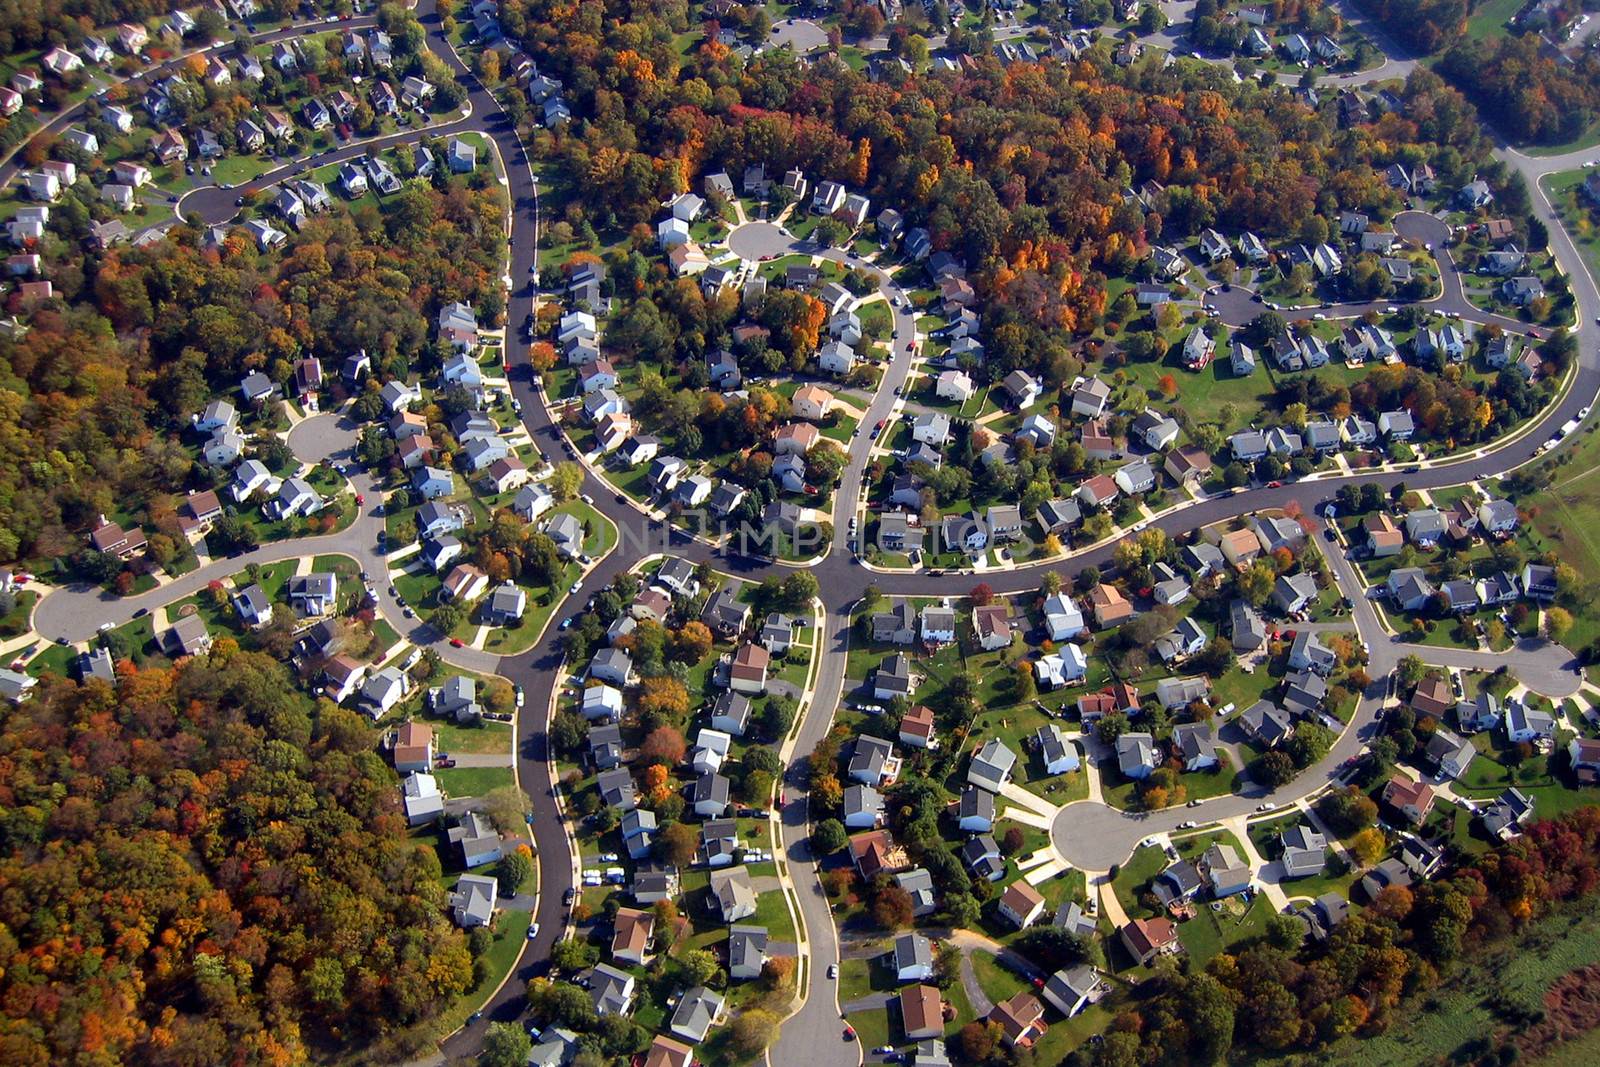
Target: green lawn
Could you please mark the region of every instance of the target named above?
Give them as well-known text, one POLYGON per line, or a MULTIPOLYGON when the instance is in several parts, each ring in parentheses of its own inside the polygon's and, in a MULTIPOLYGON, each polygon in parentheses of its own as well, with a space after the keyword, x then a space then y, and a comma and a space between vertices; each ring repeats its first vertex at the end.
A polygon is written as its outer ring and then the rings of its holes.
POLYGON ((357 577, 359 573, 359 565, 353 558, 341 554, 317 555, 312 562, 312 571, 321 573, 328 572, 335 573, 342 580, 352 579, 357 577))
POLYGON ((48 645, 27 664, 26 673, 35 678, 42 677, 47 674, 65 677, 70 675, 72 666, 78 654, 78 650, 70 646, 64 646, 52 643, 48 645))
POLYGON ((436 737, 435 746, 437 750, 452 753, 510 753, 512 728, 507 724, 484 720, 475 725, 464 726, 441 720, 429 720, 436 737))
POLYGON ((1264 894, 1259 894, 1247 905, 1238 895, 1220 902, 1196 901, 1196 916, 1179 924, 1179 938, 1193 967, 1201 967, 1224 949, 1258 936, 1265 928, 1266 920, 1275 912, 1264 894))
POLYGON ((1009 999, 1024 988, 1024 982, 1018 975, 1002 966, 995 957, 986 952, 975 950, 969 953, 972 966, 979 985, 990 1000, 997 1004, 1009 999))
POLYGON ((458 767, 438 770, 436 776, 440 790, 453 797, 469 797, 482 796, 497 788, 515 784, 512 768, 507 767, 471 768, 458 767))
POLYGON ((1139 905, 1138 896, 1148 882, 1163 870, 1170 862, 1159 847, 1144 847, 1136 850, 1127 862, 1118 869, 1112 883, 1113 889, 1124 910, 1131 915, 1144 915, 1144 909, 1139 905))
POLYGON ((1482 38, 1502 35, 1506 32, 1507 24, 1523 5, 1523 0, 1481 0, 1467 20, 1466 29, 1467 37, 1482 38))

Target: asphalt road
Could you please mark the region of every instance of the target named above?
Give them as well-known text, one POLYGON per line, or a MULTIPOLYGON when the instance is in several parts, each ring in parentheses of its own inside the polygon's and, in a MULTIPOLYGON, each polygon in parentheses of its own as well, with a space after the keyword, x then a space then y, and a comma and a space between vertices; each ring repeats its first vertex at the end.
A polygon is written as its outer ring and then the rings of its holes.
MULTIPOLYGON (((508 981, 479 1020, 444 1043, 446 1056, 467 1057, 479 1050, 485 1023, 521 1017, 524 981, 545 971, 551 946, 562 935, 568 914, 561 897, 572 884, 572 859, 560 812, 550 790, 547 713, 562 675, 554 625, 532 651, 500 659, 470 650, 439 647, 446 660, 479 671, 495 671, 525 687, 526 703, 517 723, 519 779, 533 800, 530 830, 540 860, 541 882, 535 914, 540 933, 527 944, 508 981)), ((1266 488, 1200 501, 1153 523, 1175 534, 1252 511, 1298 503, 1308 510, 1349 482, 1436 488, 1500 474, 1531 459, 1537 446, 1600 391, 1600 334, 1591 317, 1600 309, 1600 293, 1541 193, 1535 193, 1535 211, 1549 225, 1554 253, 1569 275, 1580 312, 1578 369, 1573 387, 1527 434, 1446 463, 1266 488)), ((816 691, 793 751, 802 757, 827 730, 842 687, 848 606, 870 580, 888 594, 963 595, 978 579, 969 574, 867 573, 845 548, 845 530, 857 507, 870 440, 865 433, 850 444, 850 459, 833 509, 837 536, 827 555, 810 567, 821 585, 826 621, 816 691)), ((771 1061, 857 1063, 860 1046, 840 1041, 836 1002, 821 973, 839 951, 830 915, 816 883, 806 842, 802 760, 789 771, 780 832, 794 874, 814 968, 812 996, 785 1029, 771 1061)), ((470 116, 443 127, 479 129, 494 140, 506 166, 512 213, 508 323, 515 327, 533 310, 538 294, 528 282, 538 237, 538 193, 524 148, 498 105, 460 61, 441 32, 434 0, 423 0, 416 8, 433 49, 469 87, 470 116)), ((648 551, 666 551, 755 580, 786 566, 720 549, 649 519, 590 473, 582 488, 622 532, 624 549, 610 553, 585 577, 583 597, 608 583, 648 551)), ((1138 838, 1189 817, 1217 818, 1253 807, 1261 798, 1218 798, 1187 814, 1182 810, 1137 819, 1081 802, 1063 809, 1052 834, 1067 855, 1087 866, 1123 859, 1138 838)), ((153 594, 111 602, 84 593, 46 596, 36 617, 41 634, 83 638, 101 621, 176 598, 188 587, 174 583, 153 594)), ((343 534, 266 547, 226 565, 229 573, 253 558, 262 562, 323 551, 346 551, 381 575, 375 540, 381 521, 367 513, 343 534)), ((532 438, 550 458, 561 458, 564 442, 528 372, 525 347, 509 344, 513 388, 532 438)), ((1382 701, 1381 682, 1359 704, 1355 719, 1323 763, 1275 794, 1287 800, 1321 784, 1333 766, 1365 745, 1382 701)), ((1058 563, 985 573, 982 580, 1001 593, 1032 590, 1046 568, 1072 574, 1089 565, 1106 567, 1114 546, 1105 545, 1058 563)), ((910 361, 901 353, 914 335, 911 315, 900 309, 894 319, 902 337, 862 425, 892 416, 910 361)), ((232 216, 238 190, 201 190, 186 196, 182 209, 218 223, 232 216)), ((1574 163, 1563 157, 1538 159, 1508 152, 1504 157, 1530 178, 1574 163)), ((368 145, 353 145, 322 159, 295 164, 251 186, 262 187, 300 169, 364 153, 368 145)), ((1373 674, 1381 679, 1400 652, 1382 642, 1371 645, 1373 674)), ((1448 281, 1439 307, 1482 322, 1487 318, 1469 307, 1454 308, 1448 281)), ((400 617, 399 606, 378 582, 380 609, 391 621, 400 617)), ((198 588, 220 571, 212 567, 178 579, 198 588)), ((440 647, 438 637, 417 623, 407 636, 440 647)), ((1357 599, 1357 623, 1364 635, 1377 621, 1363 618, 1364 601, 1357 599)), ((891 300, 901 296, 879 271, 880 286, 891 300)), ((1360 313, 1353 305, 1328 310, 1331 317, 1360 313)), ((789 250, 768 232, 772 255, 789 250)), ((353 482, 360 492, 374 487, 361 474, 353 482)), ((577 607, 575 598, 554 615, 559 620, 577 607)), ((70 111, 57 120, 61 129, 74 120, 70 111)), ((855 262, 842 252, 826 252, 830 257, 855 262)))

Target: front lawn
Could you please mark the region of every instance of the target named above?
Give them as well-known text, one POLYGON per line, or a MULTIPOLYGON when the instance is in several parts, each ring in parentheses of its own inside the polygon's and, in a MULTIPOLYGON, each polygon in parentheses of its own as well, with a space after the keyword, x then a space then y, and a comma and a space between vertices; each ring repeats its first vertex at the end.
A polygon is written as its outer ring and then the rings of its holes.
POLYGON ((455 798, 483 796, 499 787, 515 785, 512 767, 463 767, 439 769, 435 773, 440 790, 449 796, 455 798))

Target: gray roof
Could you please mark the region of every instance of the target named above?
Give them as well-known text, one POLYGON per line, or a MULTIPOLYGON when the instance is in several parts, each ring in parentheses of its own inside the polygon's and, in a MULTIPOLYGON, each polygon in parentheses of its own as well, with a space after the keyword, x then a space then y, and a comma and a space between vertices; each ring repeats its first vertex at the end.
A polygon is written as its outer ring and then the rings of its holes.
POLYGON ((735 970, 757 968, 766 960, 769 937, 766 927, 749 925, 734 925, 729 929, 728 950, 729 968, 735 970))
POLYGON ((893 947, 894 965, 897 973, 909 967, 931 967, 933 962, 932 942, 920 933, 911 932, 900 935, 895 941, 893 947))
POLYGON ((669 1027, 673 1033, 698 1041, 703 1039, 722 1009, 725 998, 702 985, 684 992, 672 1016, 669 1027))

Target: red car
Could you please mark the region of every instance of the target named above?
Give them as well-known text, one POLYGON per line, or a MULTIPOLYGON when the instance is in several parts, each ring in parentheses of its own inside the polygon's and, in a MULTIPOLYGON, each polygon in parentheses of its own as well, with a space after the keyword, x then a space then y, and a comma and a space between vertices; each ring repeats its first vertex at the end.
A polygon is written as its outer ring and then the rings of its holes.
POLYGON ((356 494, 355 500, 358 506, 364 506, 365 502, 364 494, 356 494))
POLYGON ((1267 483, 1267 488, 1274 489, 1281 488, 1283 483, 1279 480, 1274 480, 1267 483))
POLYGON ((449 639, 449 643, 452 647, 459 648, 464 647, 464 643, 462 639, 453 637, 449 639))

